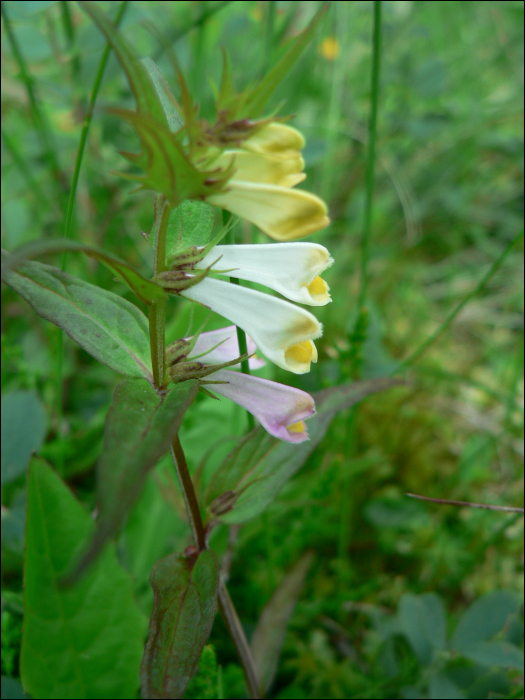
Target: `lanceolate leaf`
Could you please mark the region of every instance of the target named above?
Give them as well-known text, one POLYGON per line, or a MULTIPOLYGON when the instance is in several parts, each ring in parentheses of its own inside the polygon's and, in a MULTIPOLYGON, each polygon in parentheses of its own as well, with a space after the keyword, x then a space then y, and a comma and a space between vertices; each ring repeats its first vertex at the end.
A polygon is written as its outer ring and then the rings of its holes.
POLYGON ((168 449, 172 440, 178 431, 184 414, 198 392, 198 381, 191 380, 177 384, 164 397, 160 397, 145 380, 124 380, 116 388, 106 420, 103 449, 97 468, 99 516, 96 531, 89 547, 75 571, 72 580, 77 578, 97 555, 107 540, 116 533, 138 496, 148 472, 168 449))
POLYGON ((144 66, 140 61, 130 45, 117 28, 98 7, 96 3, 80 0, 79 4, 90 17, 109 42, 128 78, 129 84, 137 103, 138 112, 149 115, 163 124, 167 123, 162 107, 144 66))
POLYGON ((78 549, 93 530, 93 520, 54 471, 42 459, 34 458, 30 466, 28 481, 24 579, 25 614, 21 654, 21 674, 25 690, 34 698, 130 698, 135 696, 139 680, 140 661, 146 621, 133 599, 131 581, 117 561, 114 547, 108 548, 92 570, 73 588, 63 589, 58 582, 78 553, 78 549))
POLYGON ((270 686, 277 670, 281 650, 284 642, 287 626, 294 609, 307 573, 313 559, 312 553, 308 552, 299 560, 287 574, 263 610, 251 641, 251 649, 255 667, 263 689, 267 690, 270 686))
POLYGON ((70 251, 80 251, 100 261, 111 271, 132 291, 145 303, 149 305, 168 298, 161 286, 144 277, 128 263, 102 250, 82 244, 76 241, 64 239, 54 239, 31 243, 15 250, 11 256, 3 261, 3 271, 8 267, 14 270, 21 261, 51 253, 70 251))
POLYGON ((172 133, 179 131, 183 126, 183 124, 176 101, 168 84, 157 65, 149 57, 142 59, 141 63, 146 69, 164 111, 169 128, 172 133))
POLYGON ((154 594, 154 602, 149 632, 141 667, 141 689, 143 698, 181 698, 199 660, 203 648, 210 634, 217 608, 217 596, 219 581, 219 567, 216 555, 210 550, 199 553, 195 558, 173 554, 157 562, 151 572, 150 580, 154 594))
POLYGON ((319 10, 308 26, 299 36, 294 39, 291 47, 282 58, 249 95, 243 107, 243 112, 250 118, 261 116, 268 101, 271 97, 275 90, 297 61, 306 47, 312 39, 317 29, 318 23, 325 14, 329 7, 328 2, 319 10))
POLYGON ((59 326, 75 341, 96 359, 121 374, 134 377, 144 377, 152 382, 149 342, 148 322, 145 316, 137 307, 121 297, 50 266, 30 261, 19 265, 16 270, 5 270, 3 280, 23 297, 30 304, 37 314, 59 326))
POLYGON ((310 440, 297 444, 292 444, 275 439, 259 427, 247 435, 225 459, 210 481, 205 494, 205 503, 212 517, 228 523, 241 523, 263 512, 274 499, 282 487, 304 463, 326 432, 331 421, 337 412, 353 405, 365 397, 403 382, 393 378, 380 378, 325 390, 315 395, 317 414, 307 421, 310 440))

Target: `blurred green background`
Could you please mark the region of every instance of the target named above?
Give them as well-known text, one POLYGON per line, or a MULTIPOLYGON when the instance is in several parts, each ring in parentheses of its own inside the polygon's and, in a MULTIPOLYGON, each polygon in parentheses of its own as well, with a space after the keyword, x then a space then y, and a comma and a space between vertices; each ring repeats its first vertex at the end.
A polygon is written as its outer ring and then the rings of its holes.
MULTIPOLYGON (((270 694, 277 698, 523 697, 523 677, 517 672, 459 660, 423 658, 410 632, 410 605, 424 605, 425 593, 440 596, 450 634, 462 613, 476 598, 502 589, 523 595, 523 516, 425 503, 407 498, 403 493, 512 506, 523 506, 523 244, 514 249, 483 291, 465 306, 452 325, 406 373, 407 385, 381 394, 338 416, 321 444, 265 515, 237 529, 222 526, 213 532, 212 547, 228 560, 230 592, 249 636, 278 584, 307 551, 313 554, 304 584, 290 596, 297 599, 270 694)), ((370 252, 366 339, 361 348, 363 378, 388 375, 443 323, 449 312, 469 293, 523 227, 523 2, 383 2, 381 73, 375 193, 370 252)), ((364 210, 367 126, 370 109, 372 2, 333 2, 314 41, 271 101, 306 136, 307 189, 326 198, 333 225, 311 239, 326 245, 336 262, 326 274, 334 303, 315 312, 324 325, 317 364, 308 375, 294 376, 267 365, 262 375, 312 391, 352 380, 364 210)), ((31 240, 63 236, 65 212, 82 120, 105 41, 74 2, 4 2, 4 8, 25 63, 24 73, 2 26, 2 246, 10 250, 31 240)), ((27 456, 20 456, 20 474, 2 489, 2 674, 16 678, 22 618, 22 573, 25 471, 30 447, 38 449, 90 508, 95 507, 94 470, 111 393, 119 379, 65 338, 62 424, 58 428, 56 363, 58 330, 40 319, 11 290, 2 287, 2 409, 27 456)), ((174 67, 178 61, 204 117, 212 118, 213 90, 221 78, 221 46, 227 49, 238 89, 260 76, 282 53, 286 40, 305 26, 321 2, 129 2, 121 28, 141 56, 153 56, 177 92, 174 67)), ((136 193, 112 172, 129 167, 117 152, 137 147, 129 128, 97 108, 90 130, 74 209, 73 238, 108 249, 150 275, 152 251, 140 231, 150 231, 153 193, 136 193)), ((191 543, 180 496, 161 463, 152 477, 119 542, 119 552, 135 583, 135 592, 146 614, 152 605, 148 574, 156 559, 191 543)), ((202 397, 187 415, 181 437, 192 472, 204 461, 201 482, 215 469, 247 423, 240 408, 202 397)), ((222 697, 243 697, 242 673, 220 620, 210 637, 220 666, 222 697)), ((111 55, 96 106, 133 106, 133 99, 119 64, 111 55)), ((68 254, 68 271, 131 299, 131 294, 96 262, 68 254)), ((168 342, 186 334, 190 305, 170 300, 168 342)), ((501 634, 520 645, 523 633, 522 617, 514 615, 501 634)), ((236 227, 237 242, 268 241, 244 222, 236 227)), ((114 17, 120 3, 102 1, 99 5, 114 17)), ((190 688, 185 697, 216 697, 201 690, 190 688)), ((211 650, 206 673, 218 675, 211 650)), ((208 328, 225 325, 215 317, 208 328)))

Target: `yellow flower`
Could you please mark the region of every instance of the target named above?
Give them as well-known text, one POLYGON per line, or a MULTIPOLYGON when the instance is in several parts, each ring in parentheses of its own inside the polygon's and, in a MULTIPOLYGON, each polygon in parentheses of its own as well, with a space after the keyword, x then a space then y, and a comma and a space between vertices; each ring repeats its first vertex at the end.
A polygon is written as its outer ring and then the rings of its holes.
POLYGON ((326 204, 318 197, 306 191, 292 188, 307 177, 303 174, 304 162, 299 151, 304 145, 304 139, 297 130, 279 123, 270 123, 261 128, 238 148, 224 151, 216 160, 216 164, 223 169, 233 162, 235 170, 224 191, 207 197, 207 201, 253 223, 273 239, 280 241, 288 241, 303 237, 329 226, 326 204))

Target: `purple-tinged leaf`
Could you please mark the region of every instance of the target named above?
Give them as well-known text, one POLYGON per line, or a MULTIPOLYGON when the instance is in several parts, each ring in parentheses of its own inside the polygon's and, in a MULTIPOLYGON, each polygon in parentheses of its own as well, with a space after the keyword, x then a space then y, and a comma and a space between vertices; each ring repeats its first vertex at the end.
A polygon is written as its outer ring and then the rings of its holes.
POLYGON ((32 307, 38 315, 62 328, 69 336, 97 360, 119 373, 130 377, 143 377, 152 382, 148 321, 142 312, 133 304, 117 295, 93 285, 51 266, 31 261, 19 264, 16 270, 3 270, 3 281, 20 294, 32 307))
POLYGON ((251 649, 254 663, 261 686, 264 690, 268 690, 276 673, 288 623, 292 615, 306 576, 313 559, 313 554, 307 551, 286 575, 263 610, 261 614, 251 641, 251 649))
POLYGON ((308 420, 308 431, 310 440, 295 445, 273 438, 261 427, 254 429, 232 450, 212 477, 206 490, 204 501, 212 519, 233 524, 241 523, 262 513, 275 498, 282 487, 300 468, 323 437, 336 413, 357 403, 367 396, 402 383, 398 378, 378 378, 324 390, 314 395, 317 414, 308 420))
POLYGON ((217 598, 219 582, 219 565, 215 553, 207 549, 193 558, 174 554, 160 560, 154 565, 150 577, 154 595, 154 601, 149 632, 141 667, 141 689, 143 698, 182 698, 187 685, 197 665, 203 648, 210 634, 217 608, 217 598))
POLYGON ((128 263, 102 250, 72 240, 62 239, 53 239, 29 243, 15 250, 10 257, 3 260, 2 272, 7 269, 15 269, 20 262, 47 254, 69 251, 77 251, 82 252, 100 261, 146 304, 150 305, 162 300, 166 300, 167 296, 160 285, 144 277, 128 263))
POLYGON ((97 468, 99 517, 95 534, 87 550, 69 580, 75 580, 94 559, 108 539, 116 533, 139 495, 147 474, 163 454, 168 451, 171 442, 177 433, 185 412, 197 394, 199 382, 192 380, 178 383, 163 396, 159 396, 145 380, 124 380, 116 388, 106 420, 103 449, 97 468))

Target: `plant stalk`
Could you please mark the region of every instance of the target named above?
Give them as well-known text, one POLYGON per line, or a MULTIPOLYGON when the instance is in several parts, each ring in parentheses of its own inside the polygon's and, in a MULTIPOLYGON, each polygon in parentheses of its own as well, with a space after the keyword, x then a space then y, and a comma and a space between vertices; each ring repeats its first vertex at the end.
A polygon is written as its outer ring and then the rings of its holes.
POLYGON ((369 246, 371 231, 373 208, 373 200, 375 177, 375 162, 379 92, 380 59, 381 51, 381 13, 382 5, 381 0, 374 0, 373 48, 371 92, 371 108, 368 133, 368 146, 367 161, 366 184, 365 216, 361 260, 361 283, 359 299, 359 308, 364 306, 366 299, 368 278, 369 246))
MULTIPOLYGON (((254 663, 248 643, 234 606, 224 583, 221 581, 219 585, 218 598, 219 609, 225 625, 237 650, 251 698, 262 698, 263 696, 261 692, 254 663)), ((176 436, 172 443, 171 452, 176 469, 179 482, 186 505, 190 524, 196 546, 201 551, 206 549, 206 543, 205 530, 195 490, 179 438, 176 436)))

